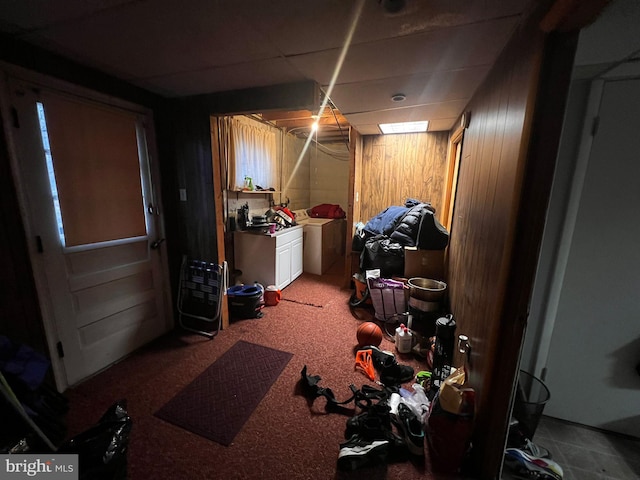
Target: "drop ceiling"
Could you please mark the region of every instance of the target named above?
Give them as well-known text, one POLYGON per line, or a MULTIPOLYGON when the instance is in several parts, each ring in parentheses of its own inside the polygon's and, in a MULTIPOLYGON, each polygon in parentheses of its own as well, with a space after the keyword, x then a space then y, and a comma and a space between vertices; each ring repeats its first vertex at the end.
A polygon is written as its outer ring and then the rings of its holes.
POLYGON ((178 97, 310 80, 315 81, 329 98, 329 112, 319 112, 328 124, 341 114, 342 127, 351 125, 363 135, 380 133, 377 124, 401 121, 430 120, 429 131, 450 130, 485 77, 527 10, 528 0, 203 0, 50 0, 0 0, 0 31, 4 33, 117 77, 166 97, 178 97), (407 99, 395 103, 391 97, 401 92, 407 99), (353 32, 348 48, 344 47, 352 26, 353 32), (390 11, 403 4, 398 12, 390 11))

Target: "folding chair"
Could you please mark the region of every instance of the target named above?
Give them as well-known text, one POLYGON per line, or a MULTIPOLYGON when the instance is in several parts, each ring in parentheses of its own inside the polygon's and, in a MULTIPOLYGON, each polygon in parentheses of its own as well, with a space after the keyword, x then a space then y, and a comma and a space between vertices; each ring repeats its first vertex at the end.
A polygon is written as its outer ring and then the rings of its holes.
POLYGON ((186 330, 211 338, 217 335, 221 327, 221 306, 228 282, 228 271, 226 261, 222 265, 194 259, 190 259, 184 254, 181 265, 177 304, 179 325, 186 330))

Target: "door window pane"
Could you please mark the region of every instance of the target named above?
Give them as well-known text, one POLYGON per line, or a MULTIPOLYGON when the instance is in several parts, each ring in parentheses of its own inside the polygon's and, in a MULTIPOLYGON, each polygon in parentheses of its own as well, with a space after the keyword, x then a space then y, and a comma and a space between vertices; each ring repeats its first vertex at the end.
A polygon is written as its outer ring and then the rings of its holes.
MULTIPOLYGON (((135 116, 127 112, 80 102, 53 95, 47 95, 42 105, 50 147, 50 157, 53 167, 65 243, 67 247, 147 235, 146 230, 135 116)), ((55 202, 55 192, 52 187, 55 202)))

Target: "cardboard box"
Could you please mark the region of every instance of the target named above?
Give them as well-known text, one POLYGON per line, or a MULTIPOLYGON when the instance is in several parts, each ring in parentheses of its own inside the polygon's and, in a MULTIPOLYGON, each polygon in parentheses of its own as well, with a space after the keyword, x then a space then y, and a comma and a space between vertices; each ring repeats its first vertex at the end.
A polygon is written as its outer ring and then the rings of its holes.
POLYGON ((417 277, 427 278, 437 280, 444 280, 444 260, 445 250, 420 250, 415 247, 405 247, 404 254, 404 277, 408 278, 417 277))

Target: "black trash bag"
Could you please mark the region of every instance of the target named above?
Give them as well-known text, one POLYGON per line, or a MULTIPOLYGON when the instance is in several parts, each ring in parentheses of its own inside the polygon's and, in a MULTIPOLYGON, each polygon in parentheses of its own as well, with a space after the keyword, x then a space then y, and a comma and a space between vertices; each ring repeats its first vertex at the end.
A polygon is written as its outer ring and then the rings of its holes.
POLYGON ((398 243, 391 240, 386 235, 377 235, 366 241, 365 247, 361 253, 360 260, 360 268, 364 271, 374 269, 380 269, 380 278, 391 278, 394 276, 402 276, 404 272, 404 247, 398 243))
POLYGON ((126 400, 120 400, 111 406, 100 419, 96 425, 74 437, 63 444, 59 450, 60 453, 77 453, 79 457, 79 480, 125 480, 127 476, 127 456, 130 432, 132 427, 132 421, 126 410, 126 400))

